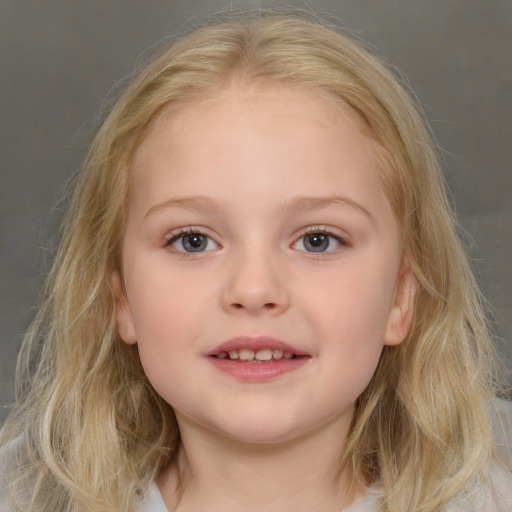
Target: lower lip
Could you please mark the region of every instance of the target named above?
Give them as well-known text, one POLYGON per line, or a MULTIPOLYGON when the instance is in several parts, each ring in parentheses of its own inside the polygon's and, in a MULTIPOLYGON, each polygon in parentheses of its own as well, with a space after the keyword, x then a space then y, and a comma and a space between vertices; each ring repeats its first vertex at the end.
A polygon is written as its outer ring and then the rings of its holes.
POLYGON ((300 357, 293 359, 282 359, 277 361, 258 363, 243 362, 227 359, 222 359, 210 356, 208 359, 217 369, 240 380, 254 382, 263 382, 272 380, 299 369, 311 358, 307 357, 300 357))

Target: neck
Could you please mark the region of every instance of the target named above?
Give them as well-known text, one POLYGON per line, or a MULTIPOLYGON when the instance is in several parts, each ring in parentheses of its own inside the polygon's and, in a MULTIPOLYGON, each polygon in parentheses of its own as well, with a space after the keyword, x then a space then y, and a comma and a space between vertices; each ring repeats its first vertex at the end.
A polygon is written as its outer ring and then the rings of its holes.
POLYGON ((259 443, 251 444, 230 439, 181 418, 179 422, 182 439, 182 445, 178 467, 169 468, 157 482, 167 508, 173 512, 194 512, 198 511, 223 512, 235 510, 277 512, 296 512, 318 510, 325 512, 339 512, 358 496, 357 491, 349 498, 349 475, 340 469, 340 460, 348 429, 341 427, 338 422, 333 422, 312 434, 307 434, 289 441, 277 443, 259 443))

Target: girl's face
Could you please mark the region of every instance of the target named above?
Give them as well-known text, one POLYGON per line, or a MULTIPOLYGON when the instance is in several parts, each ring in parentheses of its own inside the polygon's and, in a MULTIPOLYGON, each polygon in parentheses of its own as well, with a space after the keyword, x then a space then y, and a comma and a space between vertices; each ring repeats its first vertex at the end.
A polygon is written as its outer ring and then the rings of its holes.
POLYGON ((233 88, 168 114, 155 124, 135 155, 129 212, 123 247, 123 289, 120 276, 114 275, 118 329, 125 343, 137 343, 144 371, 157 392, 175 409, 180 426, 193 424, 240 441, 277 443, 333 425, 345 432, 349 429, 355 401, 369 383, 384 345, 397 345, 404 339, 411 321, 415 283, 412 272, 401 263, 398 227, 381 184, 372 142, 349 107, 338 110, 317 95, 280 86, 260 88, 233 88))

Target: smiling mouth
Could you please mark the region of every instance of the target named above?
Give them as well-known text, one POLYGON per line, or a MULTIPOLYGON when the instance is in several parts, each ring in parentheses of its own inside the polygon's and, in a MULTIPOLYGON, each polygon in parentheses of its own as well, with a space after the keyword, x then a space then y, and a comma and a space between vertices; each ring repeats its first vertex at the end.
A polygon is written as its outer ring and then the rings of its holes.
POLYGON ((255 350, 244 348, 240 349, 225 351, 221 351, 218 353, 211 356, 215 358, 236 361, 242 363, 257 364, 279 362, 277 361, 296 359, 306 357, 301 355, 295 354, 291 352, 279 349, 266 348, 255 350))
POLYGON ((312 355, 298 348, 288 344, 276 338, 268 336, 239 336, 224 342, 205 354, 214 367, 241 382, 260 383, 272 381, 297 370, 305 365, 311 359, 312 355))

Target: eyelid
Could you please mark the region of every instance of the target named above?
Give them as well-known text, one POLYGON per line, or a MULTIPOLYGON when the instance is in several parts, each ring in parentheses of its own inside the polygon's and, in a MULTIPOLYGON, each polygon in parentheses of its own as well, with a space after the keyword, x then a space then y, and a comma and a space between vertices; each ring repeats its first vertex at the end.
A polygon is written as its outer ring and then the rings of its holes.
POLYGON ((217 249, 221 247, 221 245, 216 239, 216 237, 212 236, 209 232, 209 230, 203 227, 193 226, 184 226, 173 230, 166 235, 163 242, 163 246, 166 248, 171 248, 172 250, 172 245, 181 238, 187 235, 191 235, 195 234, 204 236, 213 241, 216 246, 214 249, 208 249, 203 251, 193 252, 182 251, 174 249, 175 252, 184 254, 197 255, 217 249))
POLYGON ((332 250, 315 252, 313 251, 307 251, 303 249, 296 249, 306 253, 310 256, 318 257, 322 255, 326 255, 337 251, 342 248, 351 246, 347 235, 340 233, 340 230, 323 225, 317 225, 315 226, 310 226, 305 228, 294 238, 294 242, 292 244, 292 248, 296 248, 295 246, 300 240, 309 235, 316 234, 322 234, 331 237, 339 243, 341 247, 332 250))

